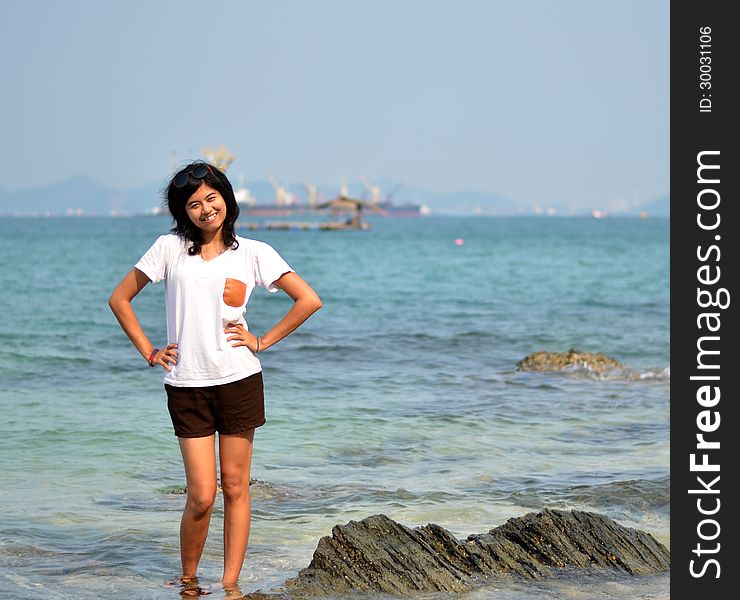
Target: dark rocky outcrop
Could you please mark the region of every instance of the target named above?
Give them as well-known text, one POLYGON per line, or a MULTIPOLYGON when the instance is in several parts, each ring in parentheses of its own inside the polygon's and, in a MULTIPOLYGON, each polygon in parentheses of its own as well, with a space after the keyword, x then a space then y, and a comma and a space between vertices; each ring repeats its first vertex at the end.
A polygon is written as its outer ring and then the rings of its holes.
POLYGON ((413 529, 397 523, 383 514, 333 527, 331 535, 320 540, 309 566, 301 571, 296 578, 287 581, 281 595, 298 596, 335 594, 353 591, 377 591, 400 595, 416 592, 465 592, 486 581, 515 577, 537 579, 552 575, 555 568, 606 568, 637 575, 649 574, 669 570, 669 551, 649 534, 625 527, 604 516, 588 512, 547 510, 510 520, 487 533, 470 535, 465 541, 459 540, 441 526, 431 524, 413 529))
POLYGON ((570 348, 567 352, 548 352, 542 351, 532 353, 517 363, 517 369, 527 371, 555 371, 569 369, 582 369, 599 373, 609 370, 625 368, 619 362, 603 354, 585 352, 570 348))

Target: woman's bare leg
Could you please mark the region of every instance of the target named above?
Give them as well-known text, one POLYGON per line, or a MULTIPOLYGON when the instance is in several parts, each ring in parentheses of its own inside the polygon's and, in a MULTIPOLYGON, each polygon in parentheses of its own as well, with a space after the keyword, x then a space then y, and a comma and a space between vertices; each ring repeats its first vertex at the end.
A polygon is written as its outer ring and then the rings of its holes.
POLYGON ((236 585, 243 564, 248 542, 251 521, 249 488, 254 429, 249 431, 231 435, 219 435, 219 454, 221 473, 221 483, 224 500, 224 572, 222 582, 226 585, 236 585))
POLYGON ((183 577, 195 577, 206 540, 216 493, 216 484, 215 434, 207 437, 193 438, 178 438, 182 455, 187 481, 187 499, 180 526, 180 546, 183 577))

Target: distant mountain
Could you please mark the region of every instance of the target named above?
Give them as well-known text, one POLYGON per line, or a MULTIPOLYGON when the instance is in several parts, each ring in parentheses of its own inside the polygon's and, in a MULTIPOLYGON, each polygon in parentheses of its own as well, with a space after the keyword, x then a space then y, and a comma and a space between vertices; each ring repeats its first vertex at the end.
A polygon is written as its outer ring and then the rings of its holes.
MULTIPOLYGON (((151 182, 124 190, 115 190, 85 176, 76 176, 45 187, 24 190, 12 191, 0 188, 0 214, 94 214, 98 215, 121 214, 145 214, 163 207, 162 189, 164 181, 151 182)), ((433 214, 465 214, 502 215, 533 214, 532 207, 524 206, 496 193, 476 191, 436 192, 404 184, 388 179, 374 181, 381 191, 379 200, 388 201, 397 206, 411 204, 427 206, 433 214)), ((259 204, 272 204, 276 193, 273 184, 266 180, 254 180, 244 184, 259 204)), ((670 216, 670 204, 668 195, 656 199, 627 212, 619 213, 628 216, 644 211, 650 216, 670 216)), ((360 181, 351 181, 346 183, 349 196, 370 200, 370 192, 367 186, 360 181)), ((298 204, 306 204, 307 192, 303 183, 284 183, 285 187, 298 204)), ((330 200, 340 193, 340 185, 317 185, 317 196, 319 201, 330 200)), ((554 206, 554 214, 590 214, 590 210, 574 211, 568 208, 554 206)), ((240 187, 238 180, 231 180, 235 188, 240 187)))
POLYGON ((74 211, 88 213, 100 213, 107 214, 111 206, 116 202, 117 192, 88 177, 82 176, 76 176, 45 187, 14 191, 0 190, 0 213, 11 214, 52 213, 57 214, 63 214, 74 211))
POLYGON ((115 208, 119 213, 129 214, 152 213, 155 209, 164 207, 164 201, 162 193, 164 184, 163 182, 149 182, 140 186, 123 191, 120 195, 119 202, 115 208))

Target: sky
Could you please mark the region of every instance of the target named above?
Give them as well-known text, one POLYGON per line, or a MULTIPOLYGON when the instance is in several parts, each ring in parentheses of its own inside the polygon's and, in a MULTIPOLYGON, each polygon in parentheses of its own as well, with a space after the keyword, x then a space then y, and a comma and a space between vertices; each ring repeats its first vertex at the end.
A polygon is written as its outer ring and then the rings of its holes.
POLYGON ((652 200, 669 193, 669 0, 329 0, 195 1, 0 0, 0 64, 2 75, 0 188, 15 190, 44 186, 80 174, 120 190, 168 179, 174 164, 201 157, 201 148, 225 146, 236 157, 227 172, 233 177, 328 184, 365 177, 371 181, 388 178, 438 192, 473 190, 496 193, 524 205, 619 209, 652 200))

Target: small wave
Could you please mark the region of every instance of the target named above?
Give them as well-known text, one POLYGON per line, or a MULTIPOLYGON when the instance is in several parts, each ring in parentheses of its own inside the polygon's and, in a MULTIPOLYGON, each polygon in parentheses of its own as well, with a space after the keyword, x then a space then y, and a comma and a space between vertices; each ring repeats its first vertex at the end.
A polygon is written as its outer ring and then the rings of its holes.
POLYGON ((622 380, 629 381, 652 380, 659 380, 670 381, 670 366, 662 369, 658 368, 656 369, 634 370, 630 368, 617 369, 610 371, 594 374, 596 379, 602 380, 617 381, 622 380))
POLYGON ((376 467, 382 465, 406 464, 412 461, 412 457, 408 456, 400 456, 395 451, 366 448, 359 449, 350 447, 348 448, 339 448, 329 454, 329 459, 338 464, 360 467, 376 467))
MULTIPOLYGON (((578 365, 576 366, 569 366, 557 371, 546 371, 538 372, 532 371, 528 373, 544 373, 550 376, 560 373, 572 377, 578 377, 598 381, 670 381, 670 367, 662 368, 648 368, 643 370, 633 369, 629 367, 616 368, 607 370, 599 371, 593 369, 587 366, 578 365)), ((517 375, 520 377, 522 372, 516 371, 517 375)))
POLYGON ((661 370, 649 370, 638 373, 640 379, 651 379, 666 380, 670 380, 670 367, 667 367, 661 370))
POLYGON ((614 518, 623 518, 627 515, 650 513, 668 514, 670 505, 670 478, 651 480, 646 479, 626 480, 593 485, 576 485, 558 489, 528 488, 511 494, 510 499, 517 504, 529 508, 576 508, 584 510, 593 510, 605 512, 614 518))

